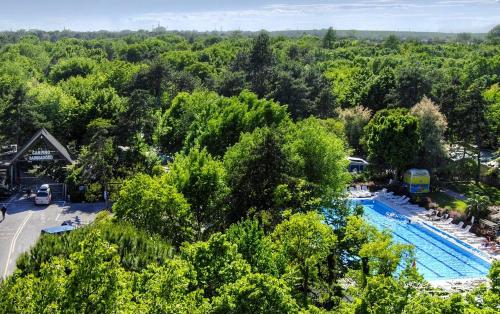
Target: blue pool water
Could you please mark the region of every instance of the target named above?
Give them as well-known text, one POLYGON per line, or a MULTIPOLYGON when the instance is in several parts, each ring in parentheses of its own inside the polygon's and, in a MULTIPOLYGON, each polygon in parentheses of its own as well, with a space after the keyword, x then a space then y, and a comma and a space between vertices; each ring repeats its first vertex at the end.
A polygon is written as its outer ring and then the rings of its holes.
POLYGON ((486 275, 490 267, 489 263, 456 244, 449 241, 427 227, 419 223, 407 223, 408 219, 380 202, 372 200, 361 200, 360 202, 364 208, 364 217, 372 224, 380 229, 389 229, 392 233, 393 237, 396 242, 414 245, 416 255, 418 271, 423 275, 426 280, 455 279, 465 278, 482 277, 486 275))

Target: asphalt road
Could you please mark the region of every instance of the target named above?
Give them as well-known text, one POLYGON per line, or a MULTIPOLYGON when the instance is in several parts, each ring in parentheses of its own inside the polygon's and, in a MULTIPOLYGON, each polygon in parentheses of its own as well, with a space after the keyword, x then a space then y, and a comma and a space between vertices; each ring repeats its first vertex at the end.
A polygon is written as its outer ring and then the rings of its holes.
MULTIPOLYGON (((104 203, 80 203, 70 204, 63 202, 54 202, 50 205, 38 206, 34 205, 33 200, 27 199, 23 196, 18 195, 11 198, 7 201, 7 212, 4 220, 0 222, 0 276, 4 278, 13 273, 16 265, 16 260, 22 252, 28 251, 36 242, 40 235, 43 228, 57 226, 61 225, 65 221, 71 220, 75 224, 85 225, 94 220, 98 211, 104 208, 104 203)), ((0 206, 6 202, 0 201, 0 206)))

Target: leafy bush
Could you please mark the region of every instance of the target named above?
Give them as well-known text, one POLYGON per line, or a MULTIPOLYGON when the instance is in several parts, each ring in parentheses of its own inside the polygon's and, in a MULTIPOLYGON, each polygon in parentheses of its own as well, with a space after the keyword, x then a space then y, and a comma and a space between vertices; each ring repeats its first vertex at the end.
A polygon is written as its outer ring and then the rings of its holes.
POLYGON ((152 236, 142 231, 138 230, 129 223, 113 221, 110 217, 106 218, 107 214, 102 214, 100 221, 96 221, 93 225, 86 227, 77 229, 69 233, 60 235, 43 235, 30 251, 21 255, 17 261, 17 267, 22 275, 34 274, 38 274, 42 264, 49 262, 52 257, 68 257, 73 253, 79 250, 81 241, 95 230, 99 231, 104 240, 112 244, 116 245, 122 267, 129 270, 137 271, 152 263, 160 265, 164 264, 166 260, 172 257, 174 252, 173 248, 169 245, 162 241, 156 236, 152 236))
POLYGON ((90 202, 96 202, 103 199, 103 190, 101 184, 96 182, 97 183, 92 183, 87 185, 85 191, 85 201, 90 202))
POLYGON ((194 236, 194 219, 191 211, 190 206, 182 194, 178 192, 176 188, 168 184, 164 178, 153 177, 143 174, 138 175, 124 182, 117 201, 113 205, 113 211, 118 219, 129 222, 141 229, 161 236, 166 240, 179 247, 182 242, 192 240, 194 236))
POLYGON ((473 194, 468 197, 467 204, 467 214, 471 216, 475 216, 477 218, 484 218, 488 215, 489 211, 488 206, 490 204, 490 200, 488 196, 484 196, 479 194, 473 194))

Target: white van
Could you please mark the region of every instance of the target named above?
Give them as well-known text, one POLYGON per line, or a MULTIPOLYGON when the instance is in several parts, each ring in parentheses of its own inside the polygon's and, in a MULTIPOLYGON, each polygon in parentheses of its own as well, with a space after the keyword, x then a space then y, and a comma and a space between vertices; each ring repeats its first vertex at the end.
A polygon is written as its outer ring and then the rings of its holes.
POLYGON ((35 205, 47 205, 51 203, 52 197, 50 188, 48 184, 43 184, 38 190, 35 197, 35 205))

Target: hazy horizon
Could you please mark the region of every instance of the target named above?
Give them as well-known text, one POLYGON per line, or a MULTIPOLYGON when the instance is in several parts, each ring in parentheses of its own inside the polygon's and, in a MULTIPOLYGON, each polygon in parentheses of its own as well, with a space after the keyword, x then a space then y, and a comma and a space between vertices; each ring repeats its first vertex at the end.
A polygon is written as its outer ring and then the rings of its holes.
POLYGON ((264 0, 238 1, 220 0, 209 3, 202 0, 172 0, 168 1, 154 0, 145 0, 140 2, 129 0, 110 0, 103 3, 97 0, 77 1, 49 0, 42 2, 31 0, 20 0, 2 3, 3 9, 0 13, 0 30, 7 31, 24 29, 90 31, 107 30, 112 31, 145 29, 149 30, 159 25, 169 30, 224 31, 238 30, 247 31, 257 31, 263 29, 271 31, 324 29, 331 26, 337 29, 348 30, 435 32, 457 33, 462 32, 485 33, 500 22, 500 0, 415 0, 372 0, 354 1, 264 0))

